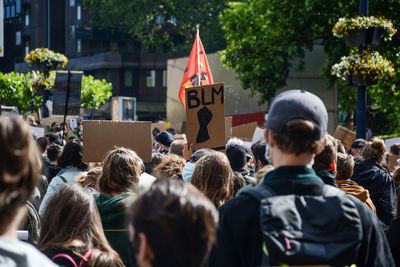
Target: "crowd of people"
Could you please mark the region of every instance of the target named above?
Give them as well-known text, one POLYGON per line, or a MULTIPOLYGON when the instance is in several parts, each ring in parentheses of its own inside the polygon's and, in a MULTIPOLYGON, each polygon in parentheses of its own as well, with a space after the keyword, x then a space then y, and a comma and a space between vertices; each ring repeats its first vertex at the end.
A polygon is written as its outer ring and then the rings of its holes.
POLYGON ((108 152, 101 163, 83 163, 81 139, 73 136, 64 141, 54 132, 35 140, 27 123, 15 118, 0 118, 0 266, 226 266, 330 265, 337 266, 400 266, 400 168, 390 163, 389 157, 400 157, 400 144, 391 145, 389 153, 382 139, 356 139, 348 151, 339 140, 327 134, 328 115, 323 102, 314 94, 301 90, 291 90, 282 93, 275 98, 265 119, 265 139, 248 146, 241 140, 233 137, 226 144, 224 153, 205 148, 193 151, 192 145, 168 132, 153 132, 154 138, 152 162, 144 162, 132 149, 116 147, 108 152))

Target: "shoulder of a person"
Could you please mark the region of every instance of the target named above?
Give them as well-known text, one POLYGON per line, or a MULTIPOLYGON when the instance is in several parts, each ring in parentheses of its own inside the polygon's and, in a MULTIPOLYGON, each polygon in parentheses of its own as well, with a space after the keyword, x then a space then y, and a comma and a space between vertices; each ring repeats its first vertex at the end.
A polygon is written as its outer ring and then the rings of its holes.
POLYGON ((259 201, 254 197, 253 197, 246 193, 246 190, 239 195, 229 200, 219 207, 219 211, 220 213, 241 212, 241 210, 247 210, 256 209, 258 210, 259 205, 259 201))
MULTIPOLYGON (((21 258, 17 261, 22 260, 27 264, 23 266, 29 267, 34 266, 49 267, 58 266, 52 262, 48 257, 43 254, 33 246, 27 243, 17 240, 7 239, 1 238, 0 243, 4 242, 6 242, 6 246, 0 245, 0 254, 4 254, 1 252, 4 248, 10 253, 6 253, 11 257, 19 258, 21 258)), ((2 266, 1 264, 0 262, 0 266, 2 266)))

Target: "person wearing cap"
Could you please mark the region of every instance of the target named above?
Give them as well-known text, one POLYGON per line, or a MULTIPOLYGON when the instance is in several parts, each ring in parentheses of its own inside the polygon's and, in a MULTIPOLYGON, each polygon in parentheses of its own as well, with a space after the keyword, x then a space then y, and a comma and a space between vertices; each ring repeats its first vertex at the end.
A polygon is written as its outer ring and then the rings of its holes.
POLYGON ((169 152, 169 148, 174 140, 173 136, 168 132, 167 131, 163 131, 163 132, 158 133, 155 137, 156 142, 154 146, 154 148, 156 151, 164 154, 168 154, 169 152))
POLYGON ((226 151, 226 155, 230 163, 232 170, 241 174, 243 177, 247 185, 251 184, 255 181, 254 177, 251 177, 247 168, 247 158, 249 154, 248 152, 247 154, 245 147, 237 144, 229 144, 231 145, 227 145, 226 151))
POLYGON ((362 156, 365 149, 368 144, 368 142, 364 139, 357 139, 353 141, 353 142, 350 149, 350 153, 354 158, 356 166, 359 162, 363 161, 362 160, 362 156))
MULTIPOLYGON (((312 93, 302 90, 289 90, 278 95, 271 105, 266 122, 265 138, 269 148, 270 158, 275 169, 266 175, 263 182, 251 190, 265 189, 258 191, 263 199, 245 192, 227 202, 219 208, 220 216, 220 222, 218 232, 218 242, 212 251, 209 258, 209 267, 238 266, 261 266, 264 254, 271 259, 270 266, 286 264, 278 259, 276 251, 269 251, 263 236, 268 225, 260 226, 260 211, 261 207, 265 208, 267 203, 272 203, 276 197, 284 197, 289 196, 300 201, 290 206, 294 211, 293 215, 302 211, 304 217, 312 215, 318 219, 307 225, 314 225, 309 229, 303 229, 303 224, 298 224, 297 235, 301 236, 314 230, 327 231, 331 234, 342 233, 347 229, 357 230, 351 233, 346 232, 346 238, 351 246, 346 243, 346 256, 352 256, 351 261, 342 255, 322 264, 331 265, 386 266, 394 266, 393 261, 387 241, 374 213, 360 201, 337 188, 324 184, 311 167, 315 155, 321 152, 324 148, 328 117, 326 109, 322 101, 312 93), (352 221, 346 224, 341 219, 352 221), (318 201, 318 207, 311 204, 318 201), (315 202, 306 202, 310 200, 315 202)), ((282 209, 290 204, 286 203, 272 215, 283 224, 287 224, 297 218, 288 219, 282 209)), ((283 240, 283 251, 286 247, 285 256, 290 257, 293 249, 299 249, 291 242, 290 235, 283 240)), ((310 256, 295 260, 294 265, 309 265, 310 256)), ((329 243, 336 242, 336 239, 324 240, 329 243)), ((322 251, 311 249, 312 254, 318 253, 322 251)), ((332 235, 324 235, 322 239, 326 239, 332 235)), ((282 228, 280 233, 287 231, 282 228)))

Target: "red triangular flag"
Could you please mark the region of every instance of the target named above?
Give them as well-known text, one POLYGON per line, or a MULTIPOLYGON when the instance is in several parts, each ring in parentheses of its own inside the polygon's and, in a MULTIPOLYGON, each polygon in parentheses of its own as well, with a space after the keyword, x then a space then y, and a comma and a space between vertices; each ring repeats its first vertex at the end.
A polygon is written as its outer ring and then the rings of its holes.
POLYGON ((212 76, 205 51, 199 35, 198 30, 189 58, 188 63, 185 70, 182 82, 180 87, 179 94, 179 98, 184 108, 186 107, 185 102, 185 88, 189 87, 193 87, 203 85, 212 84, 213 80, 212 76), (199 76, 200 78, 200 84, 199 81, 199 76))

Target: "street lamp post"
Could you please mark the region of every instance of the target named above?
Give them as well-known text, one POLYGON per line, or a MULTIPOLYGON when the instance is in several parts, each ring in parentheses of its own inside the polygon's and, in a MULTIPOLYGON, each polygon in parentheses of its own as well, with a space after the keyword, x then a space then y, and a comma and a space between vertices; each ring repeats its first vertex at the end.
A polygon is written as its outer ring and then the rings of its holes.
MULTIPOLYGON (((357 128, 356 133, 356 138, 360 138, 365 139, 366 137, 366 115, 367 97, 366 86, 362 85, 363 86, 359 85, 358 87, 357 85, 357 96, 356 119, 356 124, 357 128)), ((359 15, 362 16, 368 16, 368 9, 369 1, 367 0, 360 0, 359 7, 359 15)), ((360 53, 366 48, 362 44, 359 48, 359 53, 360 53)))

